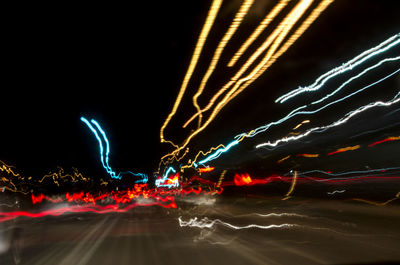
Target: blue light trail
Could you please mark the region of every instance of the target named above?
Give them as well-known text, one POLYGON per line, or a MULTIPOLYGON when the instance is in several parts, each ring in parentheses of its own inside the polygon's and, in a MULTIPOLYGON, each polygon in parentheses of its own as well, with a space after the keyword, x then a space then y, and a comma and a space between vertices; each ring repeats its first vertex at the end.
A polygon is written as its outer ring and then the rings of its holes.
POLYGON ((130 171, 123 172, 117 173, 111 169, 109 163, 110 145, 107 137, 104 131, 96 120, 92 119, 91 118, 90 123, 86 118, 82 117, 79 119, 86 124, 93 133, 99 143, 100 153, 100 159, 103 167, 110 176, 114 179, 121 179, 123 175, 125 175, 129 174, 133 176, 140 177, 142 178, 138 180, 134 183, 147 183, 148 179, 148 175, 141 173, 134 173, 130 171), (104 140, 105 144, 106 153, 104 155, 104 149, 103 142, 104 140), (99 135, 99 131, 102 137, 102 139, 99 135), (95 127, 92 126, 94 125, 95 127))

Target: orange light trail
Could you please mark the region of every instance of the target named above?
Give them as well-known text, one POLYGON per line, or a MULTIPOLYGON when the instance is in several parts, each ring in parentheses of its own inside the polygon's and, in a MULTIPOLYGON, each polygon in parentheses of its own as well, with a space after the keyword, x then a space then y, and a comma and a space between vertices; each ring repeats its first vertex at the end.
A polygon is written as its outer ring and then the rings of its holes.
POLYGON ((374 146, 385 142, 394 141, 400 140, 400 136, 395 136, 397 137, 389 137, 383 140, 378 141, 373 143, 369 145, 368 146, 368 147, 372 147, 374 146))
POLYGON ((291 155, 289 155, 277 161, 277 163, 281 163, 291 157, 291 155))
POLYGON ((314 158, 318 158, 319 156, 319 154, 309 154, 303 153, 305 154, 298 154, 295 156, 299 157, 314 158))
MULTIPOLYGON (((245 0, 236 15, 228 30, 225 34, 221 41, 219 42, 218 46, 215 51, 213 57, 209 66, 202 80, 199 88, 197 92, 193 98, 193 104, 199 114, 198 128, 200 126, 202 117, 200 110, 200 106, 198 104, 198 98, 202 93, 211 75, 215 69, 218 62, 225 47, 231 38, 234 34, 241 23, 243 19, 252 5, 255 0, 245 0)), ((187 126, 188 122, 182 127, 184 128, 187 126)))
POLYGON ((344 152, 349 151, 356 150, 360 148, 360 145, 355 145, 357 146, 351 146, 343 148, 338 149, 335 151, 331 152, 327 154, 329 156, 335 154, 344 152))
POLYGON ((285 196, 282 200, 286 200, 292 197, 290 196, 293 192, 297 181, 297 171, 295 171, 294 173, 294 177, 293 175, 291 186, 289 190, 285 196))
POLYGON ((199 168, 199 173, 205 173, 213 171, 215 168, 213 167, 206 167, 204 168, 199 168))
MULTIPOLYGON (((166 157, 175 156, 184 148, 185 148, 194 137, 201 132, 210 124, 225 105, 238 95, 249 85, 256 79, 284 53, 304 32, 326 8, 334 0, 323 0, 310 14, 295 32, 281 47, 281 44, 297 22, 311 5, 314 0, 302 0, 292 10, 266 40, 246 62, 234 76, 212 97, 207 106, 196 113, 184 124, 184 128, 197 117, 210 109, 215 104, 217 104, 202 126, 200 118, 198 128, 190 133, 180 146, 174 145, 176 149, 170 153, 161 158, 163 161, 166 157), (255 61, 269 46, 269 48, 265 56, 257 66, 245 77, 241 77, 255 61), (226 95, 217 103, 218 98, 224 94, 229 89, 230 89, 226 95)), ((271 11, 269 15, 277 13, 287 4, 286 1, 280 1, 280 8, 276 7, 271 11)), ((163 126, 160 135, 163 143, 164 142, 163 133, 165 126, 163 126)), ((176 105, 169 117, 172 117, 176 110, 176 105)), ((208 76, 206 78, 202 80, 208 80, 208 76)), ((182 97, 178 97, 179 102, 182 97)), ((201 92, 205 89, 202 87, 201 92)), ((212 65, 209 69, 213 69, 212 65)), ((168 119, 164 125, 170 120, 168 119)), ((198 110, 198 103, 196 108, 198 110)))
POLYGON ((171 144, 175 147, 177 147, 172 141, 168 141, 164 139, 164 131, 171 119, 175 114, 179 106, 188 84, 191 77, 196 66, 203 48, 205 42, 209 33, 209 32, 213 25, 215 19, 222 3, 222 0, 214 0, 211 6, 209 11, 205 22, 200 35, 197 42, 193 55, 179 92, 171 112, 168 116, 161 128, 160 133, 160 138, 161 142, 167 142, 171 144))
POLYGON ((242 55, 248 48, 259 36, 265 29, 274 19, 279 13, 290 1, 291 0, 280 0, 280 1, 271 11, 264 19, 251 35, 242 45, 229 62, 227 66, 229 67, 233 67, 242 55))
MULTIPOLYGON (((241 84, 249 79, 256 74, 265 62, 262 62, 269 59, 268 58, 259 63, 251 73, 246 77, 239 80, 239 79, 266 49, 272 45, 275 49, 271 48, 267 54, 267 57, 269 57, 294 25, 295 23, 305 11, 309 6, 313 0, 303 0, 297 4, 297 5, 284 19, 268 38, 264 42, 252 55, 244 64, 236 74, 232 77, 230 81, 221 88, 212 98, 209 102, 207 106, 200 111, 193 115, 186 124, 187 124, 191 121, 197 116, 209 110, 215 103, 220 96, 233 85, 236 84, 220 102, 217 107, 214 108, 214 113, 218 113, 219 112, 218 108, 222 108, 231 100, 235 97, 235 95, 231 96, 237 89, 241 84)), ((210 116, 211 120, 214 118, 212 113, 210 116)))

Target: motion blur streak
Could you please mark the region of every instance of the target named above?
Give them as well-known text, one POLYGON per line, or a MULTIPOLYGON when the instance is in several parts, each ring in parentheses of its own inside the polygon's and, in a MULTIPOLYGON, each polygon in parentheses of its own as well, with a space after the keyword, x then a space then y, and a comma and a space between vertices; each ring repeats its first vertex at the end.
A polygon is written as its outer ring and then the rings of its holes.
POLYGON ((279 2, 264 19, 251 35, 242 45, 238 51, 237 51, 229 62, 227 67, 233 67, 241 56, 247 49, 259 36, 264 30, 274 19, 279 13, 290 1, 291 0, 280 0, 279 2))
MULTIPOLYGON (((193 137, 207 127, 223 107, 236 96, 234 93, 242 83, 252 78, 275 51, 297 21, 313 1, 307 0, 303 0, 291 11, 267 39, 251 56, 231 79, 231 80, 220 89, 210 101, 209 104, 200 112, 204 112, 210 109, 214 104, 220 95, 221 95, 233 85, 233 87, 217 105, 207 120, 201 128, 199 128, 188 137, 185 143, 187 144, 190 140, 193 137), (257 59, 266 49, 271 46, 263 60, 254 68, 250 74, 243 78, 240 78, 257 59)), ((197 116, 198 114, 193 115, 197 116)))
POLYGON ((103 166, 106 170, 111 176, 113 179, 115 176, 115 174, 113 171, 109 172, 109 166, 107 166, 104 164, 103 149, 104 148, 103 145, 101 138, 100 138, 98 133, 94 127, 92 125, 86 118, 82 117, 81 116, 81 121, 85 123, 89 128, 95 136, 97 140, 99 143, 100 155, 100 159, 103 166), (114 174, 112 174, 113 172, 114 174))
POLYGON ((245 82, 232 96, 232 98, 236 97, 239 94, 267 70, 283 53, 285 53, 290 46, 296 42, 296 41, 319 16, 334 0, 324 0, 314 9, 308 17, 295 32, 295 33, 291 35, 289 39, 283 44, 281 48, 266 61, 255 75, 250 79, 245 82))
POLYGON ((304 133, 297 136, 287 137, 282 138, 273 142, 268 142, 257 145, 256 148, 264 147, 266 146, 275 147, 279 144, 283 142, 295 141, 301 138, 305 137, 314 132, 323 132, 331 128, 341 125, 346 122, 354 116, 363 112, 371 108, 378 107, 385 107, 390 106, 399 102, 400 101, 399 97, 400 93, 397 93, 395 97, 391 100, 387 102, 377 101, 361 107, 348 113, 343 117, 335 122, 325 126, 319 126, 308 130, 304 133))
POLYGON ((213 171, 215 168, 213 167, 206 167, 204 168, 199 168, 199 173, 204 173, 213 171))
POLYGON ((39 212, 15 211, 13 212, 0 212, 0 222, 14 219, 18 217, 23 217, 38 218, 46 216, 59 216, 69 212, 74 213, 82 213, 87 212, 100 214, 113 213, 111 212, 120 213, 126 212, 134 207, 145 206, 153 206, 157 205, 166 208, 176 208, 175 201, 168 204, 165 204, 157 202, 151 202, 149 203, 133 203, 128 205, 123 208, 119 208, 118 204, 109 205, 105 206, 93 205, 87 205, 83 206, 79 205, 67 206, 56 208, 39 212))
POLYGON ((354 200, 366 203, 377 206, 384 206, 400 198, 400 192, 398 192, 395 196, 395 197, 386 201, 382 202, 376 202, 364 199, 358 198, 353 198, 353 200, 354 200))
MULTIPOLYGON (((198 127, 200 127, 202 116, 200 108, 198 104, 198 98, 203 92, 208 80, 215 69, 218 62, 225 47, 241 23, 244 17, 247 13, 254 1, 255 0, 245 0, 236 15, 228 30, 225 34, 221 41, 219 42, 218 46, 215 51, 213 57, 209 66, 202 80, 199 88, 197 92, 193 98, 193 104, 195 107, 199 116, 198 127)), ((189 124, 191 120, 190 120, 182 126, 185 128, 189 124)))
POLYGON ((193 218, 192 218, 188 221, 183 221, 180 216, 178 219, 180 227, 195 227, 203 229, 204 228, 211 228, 218 224, 229 228, 237 230, 254 228, 263 229, 289 228, 299 226, 295 224, 281 224, 277 225, 275 224, 267 225, 263 225, 251 224, 243 226, 238 226, 230 224, 231 223, 224 222, 219 219, 211 220, 206 217, 200 220, 199 221, 197 217, 193 218))
POLYGON ((305 154, 298 154, 295 156, 299 157, 314 158, 318 158, 319 156, 319 154, 309 154, 303 153, 305 154))
POLYGON ((122 172, 116 174, 116 172, 112 170, 109 164, 109 157, 110 151, 109 142, 106 135, 104 131, 101 127, 98 122, 93 119, 92 118, 90 122, 85 118, 83 117, 79 118, 86 124, 93 133, 98 141, 99 142, 100 152, 100 156, 101 162, 104 168, 109 175, 114 179, 121 179, 123 175, 127 175, 128 174, 141 177, 141 179, 137 180, 136 183, 145 183, 148 181, 148 177, 146 174, 140 173, 134 173, 130 171, 122 172), (99 136, 98 131, 102 135, 103 139, 106 144, 106 152, 104 156, 104 151, 103 142, 99 136), (96 126, 97 130, 91 125, 93 124, 96 126))
POLYGON ((233 86, 219 102, 214 108, 212 112, 202 126, 191 132, 188 137, 184 140, 181 146, 174 145, 176 149, 170 153, 161 158, 162 160, 170 156, 174 156, 187 146, 192 139, 209 125, 223 108, 257 78, 261 74, 260 70, 265 71, 273 62, 268 63, 271 58, 275 61, 278 57, 292 45, 312 23, 323 10, 333 1, 331 0, 323 0, 320 4, 302 24, 295 33, 296 35, 289 38, 287 42, 283 44, 282 48, 278 50, 279 47, 291 30, 306 11, 311 5, 314 0, 302 0, 297 4, 272 33, 244 64, 228 83, 227 83, 214 95, 205 108, 200 111, 205 112, 211 108, 220 96, 232 86, 233 86), (268 47, 270 47, 265 56, 246 77, 241 77, 256 60, 268 47), (275 54, 276 50, 281 51, 277 57, 275 54))
POLYGON ((173 146, 178 147, 172 142, 164 139, 164 131, 166 127, 171 119, 175 114, 179 106, 188 84, 190 79, 199 59, 201 53, 209 32, 213 24, 223 0, 214 0, 211 6, 197 43, 190 63, 182 84, 176 100, 172 110, 165 121, 161 128, 160 133, 160 138, 161 142, 166 142, 171 143, 173 146))
POLYGON ((13 176, 18 177, 20 176, 20 174, 13 171, 12 166, 7 165, 7 164, 0 160, 0 171, 8 173, 8 174, 12 174, 13 176))
POLYGON ((330 79, 336 76, 344 73, 351 70, 365 62, 375 56, 386 51, 400 43, 400 34, 398 33, 387 40, 383 42, 377 46, 366 51, 362 53, 356 57, 338 67, 335 68, 321 76, 311 85, 306 87, 300 87, 282 96, 275 100, 276 103, 283 103, 287 100, 299 94, 306 92, 315 91, 319 89, 330 79))
POLYGON ((355 145, 357 146, 351 146, 343 148, 338 149, 335 151, 331 152, 327 154, 328 156, 331 155, 344 152, 349 151, 356 150, 360 148, 360 145, 355 145))
POLYGON ((297 182, 297 171, 295 171, 293 176, 291 186, 289 190, 285 196, 286 197, 282 199, 284 200, 289 199, 291 194, 293 193, 295 186, 297 182))
MULTIPOLYGON (((280 119, 259 127, 247 133, 243 133, 234 137, 241 140, 234 140, 223 149, 219 149, 202 160, 203 164, 218 157, 223 153, 228 152, 232 147, 237 145, 242 140, 245 138, 253 137, 268 130, 271 127, 276 125, 281 124, 295 116, 299 115, 314 114, 344 100, 349 98, 366 89, 380 83, 389 78, 400 72, 400 68, 392 73, 382 78, 377 81, 362 88, 339 99, 331 102, 315 110, 309 111, 299 111, 304 108, 308 106, 307 105, 297 108, 292 111, 287 115, 280 119)), ((315 130, 319 130, 321 128, 317 127, 307 131, 306 135, 301 135, 290 137, 282 138, 288 140, 292 139, 295 140, 303 137, 315 130)), ((385 105, 389 106, 399 101, 395 99, 399 96, 397 94, 393 103, 382 103, 376 102, 377 106, 381 106, 385 105)), ((371 103, 370 106, 365 106, 360 109, 363 109, 364 107, 367 109, 375 106, 375 103, 371 103)), ((363 110, 359 110, 354 113, 347 113, 352 116, 363 110)), ((267 146, 273 146, 275 145, 265 144, 267 146)), ((262 146, 258 145, 257 148, 262 146)))
POLYGON ((391 141, 395 141, 400 140, 400 136, 396 136, 398 137, 389 137, 383 140, 378 141, 373 143, 367 146, 372 147, 379 144, 391 141))
MULTIPOLYGON (((389 167, 385 168, 372 169, 364 170, 360 170, 350 171, 335 173, 319 170, 314 170, 306 171, 298 174, 302 176, 313 173, 321 173, 330 176, 342 176, 354 174, 367 174, 379 172, 384 172, 386 173, 392 171, 399 170, 400 168, 400 167, 389 167)), ((291 174, 290 172, 284 175, 285 176, 289 175, 291 174)))
POLYGON ((347 190, 335 190, 331 192, 327 192, 328 195, 333 195, 337 193, 343 193, 347 190))

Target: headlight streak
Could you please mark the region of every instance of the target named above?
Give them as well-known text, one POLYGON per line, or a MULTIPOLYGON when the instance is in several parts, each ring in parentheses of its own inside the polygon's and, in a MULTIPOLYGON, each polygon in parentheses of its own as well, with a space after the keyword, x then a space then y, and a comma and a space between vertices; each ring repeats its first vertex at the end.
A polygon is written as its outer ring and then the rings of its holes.
POLYGON ((110 151, 109 142, 107 137, 104 131, 96 120, 93 119, 92 118, 90 122, 86 119, 87 118, 81 117, 81 121, 85 123, 93 133, 99 143, 100 155, 100 159, 103 166, 103 167, 110 176, 114 179, 121 179, 123 175, 127 175, 127 174, 135 176, 141 177, 141 179, 136 181, 136 183, 145 183, 148 181, 148 177, 146 174, 140 173, 134 173, 130 171, 122 172, 118 173, 118 174, 114 171, 112 170, 109 164, 109 157, 110 151), (105 144, 106 153, 104 155, 104 149, 103 142, 104 140, 105 144), (98 132, 102 135, 103 141, 100 137, 98 132), (92 127, 94 125, 96 128, 92 127))
POLYGON ((209 32, 212 26, 222 3, 222 0, 214 0, 211 6, 199 37, 188 68, 183 81, 176 100, 174 104, 173 108, 171 112, 168 116, 161 128, 160 133, 160 139, 162 143, 167 142, 171 144, 175 147, 178 147, 172 142, 164 139, 164 131, 169 122, 175 114, 179 106, 188 84, 191 77, 196 66, 202 51, 205 42, 207 38, 209 32))
POLYGON ((382 202, 377 202, 364 199, 358 198, 353 198, 353 200, 369 204, 381 207, 382 206, 384 206, 391 202, 392 202, 400 198, 400 192, 398 192, 395 196, 395 197, 386 201, 382 202))
POLYGON ((314 158, 318 158, 319 156, 319 154, 309 154, 305 153, 303 154, 298 154, 295 156, 299 157, 314 158))
MULTIPOLYGON (((268 37, 263 43, 250 57, 243 65, 237 73, 232 77, 230 81, 223 86, 211 99, 206 107, 194 115, 186 122, 185 126, 195 118, 210 109, 221 95, 233 85, 234 85, 224 98, 222 99, 213 112, 215 116, 220 111, 217 109, 221 109, 234 97, 232 95, 244 81, 248 80, 256 74, 262 66, 267 61, 277 48, 294 24, 311 4, 313 0, 301 0, 296 6, 284 19, 268 37), (268 51, 266 56, 261 63, 258 64, 247 77, 241 79, 241 75, 245 74, 249 67, 257 60, 268 47, 272 47, 268 51)), ((205 124, 211 123, 213 113, 205 124)))
POLYGON ((119 204, 113 204, 104 206, 94 205, 83 205, 85 206, 78 205, 66 206, 58 208, 36 212, 19 211, 9 212, 0 212, 0 222, 2 222, 14 219, 20 217, 38 218, 48 216, 59 216, 68 213, 94 213, 98 214, 115 213, 123 213, 133 208, 141 206, 160 206, 166 208, 176 208, 176 203, 172 202, 168 204, 164 204, 159 202, 152 202, 147 204, 139 203, 132 203, 122 208, 119 207, 119 204))
POLYGON ((397 137, 389 137, 385 139, 372 143, 373 144, 368 145, 368 147, 372 147, 379 144, 386 143, 384 142, 396 141, 400 140, 400 136, 395 136, 397 137))
POLYGON ((289 190, 285 196, 282 200, 286 200, 292 197, 290 196, 293 192, 296 185, 297 179, 297 171, 295 171, 293 176, 292 178, 292 182, 289 190))
MULTIPOLYGON (((290 119, 295 116, 299 115, 303 115, 314 114, 331 106, 335 104, 343 101, 373 86, 378 84, 400 72, 400 68, 390 74, 362 88, 339 99, 329 103, 315 110, 305 111, 306 110, 300 111, 308 106, 306 105, 302 106, 295 109, 289 113, 289 114, 277 121, 271 122, 265 125, 259 127, 247 133, 243 133, 238 135, 234 137, 235 139, 224 148, 220 148, 210 155, 202 160, 201 163, 204 164, 219 157, 223 153, 229 151, 232 147, 236 146, 239 142, 245 138, 253 137, 268 130, 270 127, 278 125, 290 119)), ((383 60, 371 67, 369 67, 367 71, 363 71, 363 74, 376 67, 381 65, 384 62, 396 60, 400 59, 400 57, 393 58, 388 58, 383 60)), ((352 81, 361 76, 363 76, 359 74, 351 79, 352 81)), ((344 86, 342 85, 350 83, 346 81, 338 88, 342 89, 344 86)), ((338 92, 340 90, 336 89, 334 93, 338 92)), ((316 104, 317 101, 315 101, 310 104, 316 104)), ((324 97, 324 100, 328 98, 329 97, 324 97)), ((318 103, 323 102, 319 100, 318 103)), ((332 96, 333 92, 329 95, 332 96)))
MULTIPOLYGON (((330 176, 344 176, 354 174, 368 174, 381 172, 386 174, 391 173, 388 171, 391 171, 400 170, 400 166, 398 167, 390 167, 374 169, 362 170, 347 171, 343 172, 333 173, 329 171, 317 170, 315 170, 305 171, 298 174, 300 176, 306 176, 313 173, 319 173, 330 176)), ((289 171, 288 173, 284 174, 284 176, 287 176, 291 174, 289 171)))
MULTIPOLYGON (((205 217, 200 220, 199 221, 198 217, 191 218, 187 221, 182 220, 182 216, 178 217, 178 222, 180 227, 186 227, 204 229, 214 229, 218 225, 234 230, 257 229, 263 230, 282 229, 302 229, 323 231, 338 234, 349 236, 360 236, 357 234, 352 235, 326 227, 316 227, 312 226, 293 223, 272 224, 268 225, 251 224, 245 225, 236 225, 223 221, 219 219, 214 219, 212 220, 207 217, 205 217)), ((311 216, 307 218, 312 218, 311 216)))
POLYGON ((298 95, 305 92, 315 91, 319 89, 330 79, 336 76, 352 70, 363 63, 377 55, 386 51, 400 43, 400 32, 387 40, 383 42, 377 46, 366 51, 357 56, 346 63, 342 64, 342 66, 335 68, 321 76, 311 85, 306 87, 300 87, 282 96, 275 100, 275 103, 283 103, 289 99, 298 95))
MULTIPOLYGON (((340 153, 357 150, 361 148, 361 145, 358 145, 354 146, 350 146, 342 148, 340 148, 334 151, 327 153, 327 156, 329 156, 340 153)), ((400 136, 390 136, 392 137, 388 137, 382 140, 377 141, 367 146, 369 147, 373 147, 376 145, 381 144, 387 142, 395 141, 400 140, 400 136)), ((296 157, 316 158, 320 157, 320 154, 309 154, 303 153, 305 154, 297 154, 296 157)), ((291 155, 289 155, 277 161, 277 163, 281 163, 291 157, 291 155)), ((298 135, 300 134, 295 134, 298 135)))
MULTIPOLYGON (((208 105, 201 111, 204 112, 211 108, 214 104, 219 96, 223 94, 227 89, 233 85, 231 89, 220 102, 216 106, 207 120, 204 124, 188 136, 181 147, 177 149, 178 151, 186 146, 191 140, 195 136, 202 131, 208 126, 223 107, 237 95, 235 93, 242 83, 251 80, 259 70, 269 59, 278 47, 290 30, 312 2, 312 0, 301 0, 298 4, 285 18, 275 30, 267 39, 247 61, 229 82, 220 89, 210 101, 208 105), (245 77, 240 78, 255 61, 269 46, 270 48, 263 60, 252 70, 252 72, 245 77)), ((198 114, 193 115, 197 116, 198 114)))
POLYGON ((356 150, 360 148, 360 145, 355 145, 357 146, 351 146, 343 148, 340 148, 335 151, 331 152, 327 154, 328 156, 333 155, 339 153, 350 151, 356 150))
POLYGON ((175 187, 179 186, 179 182, 177 181, 176 181, 173 183, 164 183, 169 181, 168 180, 168 179, 170 172, 176 173, 176 171, 173 167, 169 167, 163 177, 161 178, 156 179, 155 184, 158 187, 175 187))
POLYGON ((259 148, 267 146, 276 147, 278 144, 298 140, 309 135, 314 132, 323 132, 331 128, 341 125, 346 122, 353 117, 369 109, 376 107, 387 107, 397 103, 400 101, 399 97, 400 93, 397 93, 395 97, 391 100, 387 102, 377 101, 361 107, 348 113, 343 117, 335 122, 325 126, 319 126, 308 130, 304 133, 297 136, 286 137, 279 139, 274 142, 267 142, 260 144, 256 145, 256 148, 259 148))
POLYGON ((335 190, 331 192, 327 192, 328 195, 333 195, 337 193, 343 193, 347 190, 335 190))
POLYGON ((44 183, 46 179, 51 179, 51 181, 59 187, 63 184, 70 181, 74 183, 83 182, 88 182, 91 178, 86 177, 75 168, 71 168, 74 170, 70 173, 67 173, 62 167, 58 167, 58 171, 49 173, 40 178, 35 178, 23 176, 19 173, 17 173, 13 166, 8 165, 2 161, 0 161, 0 172, 4 172, 10 176, 0 176, 0 187, 3 191, 8 190, 8 191, 20 193, 26 195, 33 192, 33 188, 44 183))
POLYGON ((65 180, 64 179, 70 178, 72 182, 77 182, 78 180, 79 179, 86 182, 90 179, 85 177, 84 177, 82 173, 81 173, 75 168, 73 168, 73 172, 72 174, 68 173, 65 173, 64 169, 60 167, 59 166, 58 172, 52 172, 43 176, 38 182, 41 183, 43 183, 45 179, 50 178, 52 179, 54 183, 58 186, 60 186, 59 179, 65 180))
POLYGON ((291 0, 280 0, 278 4, 275 5, 275 6, 254 31, 251 35, 242 45, 229 62, 227 66, 229 67, 233 67, 241 56, 248 48, 259 36, 265 29, 274 19, 280 12, 290 1, 291 0))
MULTIPOLYGON (((231 38, 234 34, 244 18, 255 0, 244 0, 240 8, 232 22, 229 28, 219 43, 214 53, 213 57, 207 70, 200 84, 199 88, 197 92, 193 97, 193 105, 196 109, 199 117, 198 122, 198 127, 200 127, 202 118, 200 107, 198 104, 198 99, 203 92, 206 85, 210 77, 215 69, 218 62, 225 47, 231 38)), ((190 121, 190 120, 182 127, 185 128, 190 121)))
MULTIPOLYGON (((176 156, 181 150, 187 146, 192 139, 209 125, 224 106, 234 98, 256 79, 284 53, 304 32, 313 22, 326 8, 334 0, 322 0, 320 3, 311 13, 289 39, 279 48, 280 45, 292 28, 304 13, 307 8, 311 5, 312 0, 301 0, 298 4, 285 18, 272 34, 250 58, 231 80, 214 95, 207 106, 199 112, 196 113, 184 126, 184 127, 197 116, 211 108, 216 101, 230 86, 234 85, 225 96, 217 105, 203 125, 194 130, 179 147, 170 141, 176 149, 160 159, 163 160, 167 158, 176 156), (266 55, 262 60, 252 71, 248 76, 240 79, 240 76, 246 72, 248 67, 254 62, 255 58, 259 57, 264 50, 271 45, 266 55)), ((176 109, 179 104, 175 104, 173 110, 161 129, 160 137, 162 142, 167 142, 164 138, 164 133, 165 126, 176 111, 176 109)), ((183 93, 179 93, 176 103, 182 99, 183 93)))
POLYGON ((289 228, 294 227, 300 225, 292 224, 281 224, 277 225, 275 224, 267 225, 263 225, 251 224, 243 226, 238 226, 222 221, 219 219, 211 220, 206 217, 205 217, 200 220, 199 221, 197 217, 192 218, 188 221, 183 221, 181 217, 178 218, 178 219, 180 227, 195 227, 203 229, 203 228, 207 228, 209 229, 213 227, 218 224, 235 230, 248 229, 254 228, 263 229, 289 228))

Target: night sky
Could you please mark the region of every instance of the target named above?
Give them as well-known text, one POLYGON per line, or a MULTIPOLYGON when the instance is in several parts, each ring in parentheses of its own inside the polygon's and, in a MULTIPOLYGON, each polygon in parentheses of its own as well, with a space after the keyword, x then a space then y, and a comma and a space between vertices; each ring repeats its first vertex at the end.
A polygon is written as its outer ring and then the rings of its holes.
MULTIPOLYGON (((159 129, 172 107, 192 54, 198 36, 210 5, 210 1, 186 1, 135 1, 135 4, 123 5, 114 3, 25 5, 16 4, 5 9, 6 16, 3 20, 2 45, 1 131, 0 160, 15 166, 26 175, 40 176, 61 166, 67 169, 75 167, 85 174, 105 176, 99 161, 97 140, 80 120, 81 116, 96 119, 107 133, 111 146, 111 166, 119 171, 130 170, 151 174, 156 168, 161 156, 172 149, 159 143, 159 129)), ((354 1, 338 0, 333 3, 289 50, 260 78, 227 106, 205 132, 193 141, 194 148, 206 148, 231 141, 236 134, 248 131, 269 121, 274 120, 288 112, 288 108, 276 105, 274 99, 299 86, 312 83, 318 76, 399 32, 400 26, 398 1, 354 1)), ((194 74, 194 82, 200 78, 215 47, 240 5, 240 1, 227 1, 223 6, 204 50, 204 55, 194 74)), ((272 6, 273 1, 256 1, 256 7, 226 49, 228 54, 232 54, 272 6)), ((246 152, 233 154, 220 163, 233 167, 240 153, 241 162, 260 168, 265 152, 254 153, 251 149, 262 138, 243 147, 246 152)), ((183 141, 184 132, 172 123, 165 134, 178 141, 183 141)), ((281 158, 291 150, 276 151, 276 158, 281 158)), ((184 103, 177 118, 187 117, 184 103)), ((387 86, 399 86, 400 81, 398 76, 387 86)), ((225 78, 223 70, 215 73, 217 79, 225 78)), ((350 136, 343 134, 337 144, 350 136)), ((392 54, 399 54, 398 48, 392 54)))

